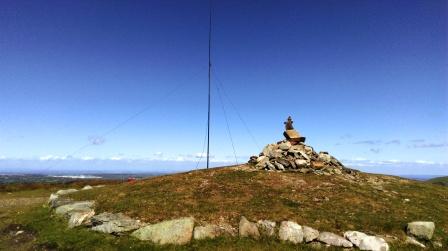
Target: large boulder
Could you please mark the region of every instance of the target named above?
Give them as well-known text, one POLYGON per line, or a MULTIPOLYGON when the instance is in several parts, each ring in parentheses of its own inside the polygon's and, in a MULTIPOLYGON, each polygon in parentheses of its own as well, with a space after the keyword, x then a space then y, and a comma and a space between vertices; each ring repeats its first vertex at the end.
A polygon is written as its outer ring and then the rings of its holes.
POLYGON ((255 239, 258 239, 260 236, 259 229, 258 231, 257 224, 249 221, 243 216, 242 216, 239 223, 239 235, 242 237, 251 237, 255 239))
POLYGON ((59 215, 65 215, 75 212, 90 211, 94 205, 95 202, 93 201, 78 201, 80 202, 76 202, 60 206, 55 209, 55 213, 59 215))
POLYGON ((309 242, 313 241, 318 238, 319 234, 319 231, 310 227, 306 226, 303 226, 303 230, 304 238, 305 242, 309 242))
POLYGON ((275 236, 275 232, 276 222, 271 221, 267 220, 259 220, 257 223, 258 229, 261 234, 268 237, 272 237, 275 236))
POLYGON ((192 239, 194 224, 194 218, 189 217, 182 218, 173 220, 165 221, 155 224, 146 226, 139 229, 133 232, 132 236, 140 240, 148 240, 154 243, 163 245, 164 244, 173 244, 182 245, 188 243, 192 239))
POLYGON ((416 222, 411 222, 407 224, 407 233, 420 239, 429 240, 432 238, 435 229, 435 225, 434 222, 422 221, 414 221, 416 222))
POLYGON ((349 248, 353 247, 353 244, 349 241, 342 237, 333 233, 327 232, 321 232, 318 237, 318 239, 319 241, 332 246, 337 246, 342 247, 349 248))
POLYGON ((279 234, 279 239, 283 241, 287 241, 291 242, 295 244, 303 242, 303 238, 304 236, 302 228, 300 225, 294 222, 290 221, 282 221, 280 225, 279 234))
POLYGON ((112 234, 118 234, 129 231, 136 230, 144 225, 138 220, 133 219, 121 213, 114 214, 112 213, 104 212, 91 218, 92 230, 95 231, 112 234))

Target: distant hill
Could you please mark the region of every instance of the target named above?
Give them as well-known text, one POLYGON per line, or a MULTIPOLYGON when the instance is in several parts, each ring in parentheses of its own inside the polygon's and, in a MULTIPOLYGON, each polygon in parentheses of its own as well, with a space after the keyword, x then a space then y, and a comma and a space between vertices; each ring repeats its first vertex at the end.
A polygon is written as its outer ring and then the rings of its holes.
POLYGON ((428 180, 427 182, 444 186, 448 186, 448 176, 443 176, 445 177, 439 177, 428 180))

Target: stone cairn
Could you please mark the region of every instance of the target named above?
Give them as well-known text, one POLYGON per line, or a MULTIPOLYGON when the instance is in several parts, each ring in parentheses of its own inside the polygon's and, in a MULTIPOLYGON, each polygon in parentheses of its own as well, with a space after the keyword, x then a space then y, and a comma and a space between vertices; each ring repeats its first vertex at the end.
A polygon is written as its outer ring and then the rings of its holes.
POLYGON ((305 137, 303 137, 293 128, 292 124, 293 122, 290 115, 285 123, 285 130, 284 135, 286 139, 273 144, 268 144, 258 156, 251 156, 249 162, 256 170, 279 171, 295 171, 303 173, 313 173, 319 175, 346 174, 355 175, 357 171, 346 167, 339 161, 327 152, 315 152, 313 148, 305 144, 305 137))

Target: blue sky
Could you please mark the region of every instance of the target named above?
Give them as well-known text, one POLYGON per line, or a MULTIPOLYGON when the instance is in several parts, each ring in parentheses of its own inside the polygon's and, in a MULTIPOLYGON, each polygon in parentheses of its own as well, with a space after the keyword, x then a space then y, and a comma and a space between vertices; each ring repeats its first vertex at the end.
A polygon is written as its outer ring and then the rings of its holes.
MULTIPOLYGON (((399 174, 448 174, 448 48, 447 1, 232 1, 214 2, 213 39, 213 84, 222 83, 223 98, 239 161, 246 161, 249 155, 258 154, 263 146, 282 139, 283 122, 288 115, 292 115, 296 127, 317 151, 328 151, 348 165, 366 171, 399 174), (250 136, 232 104, 236 107, 256 140, 250 136)), ((173 171, 194 168, 203 147, 206 122, 207 86, 208 1, 16 1, 2 0, 0 7, 0 171, 24 169, 28 171, 105 170, 173 171)), ((217 90, 214 86, 212 96, 212 123, 211 154, 214 165, 235 163, 217 90)))

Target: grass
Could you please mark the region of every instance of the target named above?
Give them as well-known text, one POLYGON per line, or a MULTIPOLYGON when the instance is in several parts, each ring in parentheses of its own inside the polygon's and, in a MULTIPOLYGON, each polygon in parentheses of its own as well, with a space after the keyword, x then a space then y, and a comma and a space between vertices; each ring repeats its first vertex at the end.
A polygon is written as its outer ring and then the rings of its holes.
POLYGON ((445 177, 439 177, 428 180, 427 182, 444 186, 448 186, 448 176, 443 176, 445 177))
MULTIPOLYGON (((131 183, 108 184, 106 187, 83 191, 69 195, 76 200, 93 200, 97 201, 96 212, 121 212, 149 223, 186 216, 194 216, 198 223, 208 222, 213 223, 226 222, 236 227, 242 214, 250 220, 268 219, 273 221, 292 220, 321 230, 341 234, 345 231, 356 230, 384 236, 392 246, 392 250, 415 250, 415 246, 406 246, 392 240, 392 235, 402 241, 405 237, 404 228, 407 222, 418 220, 433 221, 437 224, 434 239, 443 243, 445 248, 448 244, 448 188, 427 183, 407 180, 396 177, 367 174, 363 174, 355 181, 344 179, 340 176, 318 176, 310 174, 265 172, 252 172, 241 170, 245 168, 219 168, 150 178, 131 183)), ((76 250, 257 250, 312 250, 309 246, 283 243, 270 239, 256 240, 233 238, 219 238, 214 240, 194 241, 185 246, 167 246, 159 247, 124 236, 116 237, 92 232, 82 228, 67 229, 65 221, 51 216, 47 209, 39 204, 15 214, 11 213, 9 223, 17 223, 29 228, 34 237, 31 243, 39 249, 76 250)), ((45 199, 56 187, 11 193, 0 193, 0 198, 13 197, 41 196, 45 194, 45 199)))

